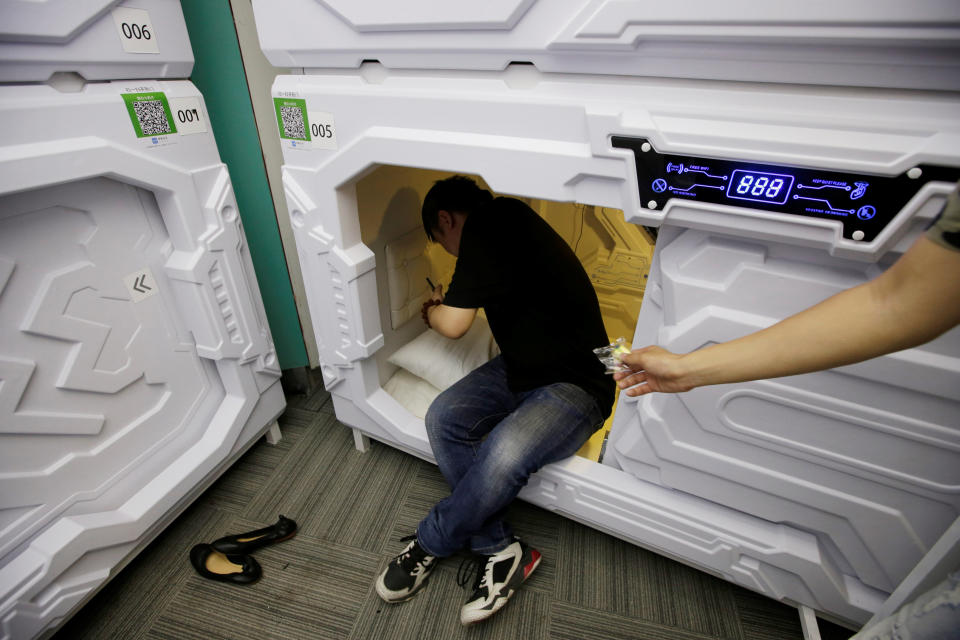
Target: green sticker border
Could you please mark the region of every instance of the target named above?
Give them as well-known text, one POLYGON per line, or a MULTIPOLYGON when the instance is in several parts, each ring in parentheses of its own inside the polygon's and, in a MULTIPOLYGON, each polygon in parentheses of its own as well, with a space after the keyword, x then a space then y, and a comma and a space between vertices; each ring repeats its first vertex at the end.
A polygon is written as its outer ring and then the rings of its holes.
POLYGON ((123 98, 137 138, 150 138, 175 134, 178 134, 172 112, 164 92, 141 92, 139 93, 126 93, 120 94, 123 98), (157 100, 161 101, 167 120, 169 126, 171 130, 167 133, 155 134, 145 134, 142 130, 133 105, 136 102, 157 100))
POLYGON ((278 132, 281 139, 286 140, 311 142, 309 119, 307 113, 306 100, 301 98, 278 98, 274 98, 275 111, 278 127, 278 132), (304 122, 306 138, 294 138, 286 136, 284 133, 281 111, 281 107, 290 107, 295 106, 300 108, 304 122))

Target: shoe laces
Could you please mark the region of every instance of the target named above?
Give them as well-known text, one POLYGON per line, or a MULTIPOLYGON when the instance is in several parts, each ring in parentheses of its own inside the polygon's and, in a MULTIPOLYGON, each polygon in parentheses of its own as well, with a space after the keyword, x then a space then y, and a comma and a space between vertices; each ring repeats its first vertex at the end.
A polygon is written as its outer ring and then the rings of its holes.
POLYGON ((415 541, 398 557, 398 563, 405 572, 412 573, 421 573, 425 568, 431 564, 433 559, 416 541, 416 535, 411 535, 400 539, 403 542, 415 541))
POLYGON ((472 587, 474 594, 485 588, 489 589, 487 582, 488 573, 486 569, 489 559, 487 556, 472 555, 462 560, 458 569, 457 576, 457 584, 465 590, 472 576, 473 582, 472 587))

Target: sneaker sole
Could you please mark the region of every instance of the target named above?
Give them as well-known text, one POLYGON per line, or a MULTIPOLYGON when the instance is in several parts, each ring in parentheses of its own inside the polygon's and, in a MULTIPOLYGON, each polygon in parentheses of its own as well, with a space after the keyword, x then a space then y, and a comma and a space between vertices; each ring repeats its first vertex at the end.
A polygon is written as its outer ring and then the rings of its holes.
POLYGON ((515 593, 515 589, 510 589, 505 596, 501 596, 496 599, 493 605, 490 609, 483 609, 473 610, 465 615, 461 612, 461 624, 465 626, 471 625, 483 621, 490 617, 501 609, 515 593))
POLYGON ((375 589, 378 595, 386 602, 391 604, 405 602, 411 599, 427 586, 430 577, 428 574, 418 587, 405 596, 399 597, 392 595, 392 592, 387 591, 385 586, 382 586, 382 575, 375 584, 375 589))
POLYGON ((482 609, 472 610, 465 613, 461 610, 461 622, 463 626, 471 625, 484 620, 492 616, 502 608, 516 592, 518 587, 530 577, 534 571, 539 565, 542 559, 542 555, 538 552, 534 550, 535 556, 533 560, 524 567, 520 568, 514 575, 510 584, 506 587, 508 590, 506 594, 498 597, 490 609, 482 609))

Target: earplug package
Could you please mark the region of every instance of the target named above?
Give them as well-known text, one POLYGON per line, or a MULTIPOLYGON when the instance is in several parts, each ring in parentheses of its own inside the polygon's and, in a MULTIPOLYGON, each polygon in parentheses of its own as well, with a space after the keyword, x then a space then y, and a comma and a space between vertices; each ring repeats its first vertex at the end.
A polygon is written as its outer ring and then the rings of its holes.
POLYGON ((605 365, 607 373, 611 374, 623 371, 630 371, 629 367, 621 362, 621 357, 631 352, 623 337, 619 337, 613 342, 606 346, 594 349, 593 351, 597 356, 601 363, 605 365))

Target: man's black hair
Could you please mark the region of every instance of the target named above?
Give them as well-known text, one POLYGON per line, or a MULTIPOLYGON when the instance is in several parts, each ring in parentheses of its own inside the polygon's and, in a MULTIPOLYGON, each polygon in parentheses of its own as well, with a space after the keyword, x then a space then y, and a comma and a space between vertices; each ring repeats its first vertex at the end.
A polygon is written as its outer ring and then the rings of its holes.
POLYGON ((439 210, 472 214, 484 208, 494 198, 490 192, 481 188, 469 177, 459 175, 437 181, 431 188, 425 196, 422 207, 422 220, 425 232, 430 241, 434 241, 433 230, 439 227, 438 214, 439 210))

